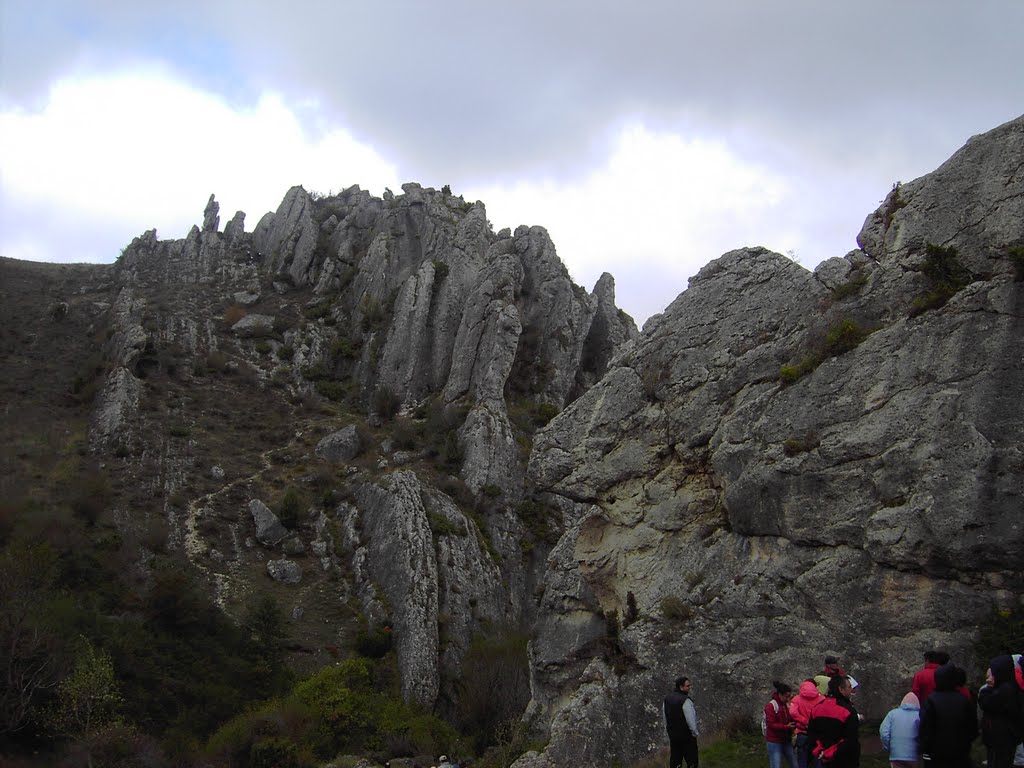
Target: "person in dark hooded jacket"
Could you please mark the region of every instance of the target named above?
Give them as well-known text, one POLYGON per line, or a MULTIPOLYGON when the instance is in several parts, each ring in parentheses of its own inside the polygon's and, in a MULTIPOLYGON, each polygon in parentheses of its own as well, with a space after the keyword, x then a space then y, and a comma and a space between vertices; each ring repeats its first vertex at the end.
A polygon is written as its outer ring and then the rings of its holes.
POLYGON ((954 665, 946 663, 935 670, 935 690, 922 705, 919 735, 919 752, 930 757, 930 768, 971 768, 970 753, 971 744, 976 737, 978 730, 974 707, 970 700, 956 689, 958 674, 954 665))
POLYGON ((986 684, 978 693, 978 704, 982 714, 982 737, 987 750, 988 768, 1012 768, 1017 744, 1021 741, 1021 719, 1022 693, 1016 682, 1012 657, 1007 654, 991 659, 986 684))

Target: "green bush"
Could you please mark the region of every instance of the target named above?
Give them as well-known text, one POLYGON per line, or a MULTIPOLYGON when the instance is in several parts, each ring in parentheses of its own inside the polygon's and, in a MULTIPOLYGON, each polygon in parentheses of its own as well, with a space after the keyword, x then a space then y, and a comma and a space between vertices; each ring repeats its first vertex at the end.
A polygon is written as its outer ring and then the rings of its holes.
POLYGON ((344 382, 321 379, 316 381, 314 385, 317 392, 324 397, 332 401, 337 402, 345 400, 349 392, 348 385, 344 382))
POLYGON ((303 494, 294 487, 289 487, 286 491, 277 509, 277 515, 282 525, 289 529, 293 529, 298 525, 301 518, 307 507, 307 502, 303 494))
POLYGON ((1007 255, 1014 269, 1015 280, 1019 282, 1024 280, 1024 246, 1012 246, 1007 248, 1007 255))
POLYGON ((941 246, 927 242, 925 259, 919 270, 927 277, 930 289, 914 299, 910 313, 912 317, 929 310, 938 308, 946 304, 957 292, 970 283, 973 278, 972 273, 960 262, 958 250, 952 246, 941 246))
POLYGON ((689 620, 693 615, 692 608, 681 599, 674 595, 668 595, 661 599, 660 604, 660 609, 663 617, 670 622, 683 622, 689 620))
POLYGON ((855 348, 868 337, 869 331, 851 319, 843 319, 828 329, 825 341, 825 354, 829 357, 839 356, 855 348))

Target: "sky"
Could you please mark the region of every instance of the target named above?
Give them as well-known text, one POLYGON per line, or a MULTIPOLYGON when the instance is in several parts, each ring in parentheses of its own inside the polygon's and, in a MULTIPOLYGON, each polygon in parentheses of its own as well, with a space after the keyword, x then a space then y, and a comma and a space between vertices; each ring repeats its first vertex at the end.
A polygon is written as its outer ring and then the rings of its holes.
POLYGON ((133 237, 155 226, 161 239, 184 238, 215 193, 223 222, 242 209, 249 232, 294 184, 326 194, 357 184, 377 195, 411 181, 483 201, 494 228, 544 225, 574 280, 590 290, 604 271, 615 276, 617 303, 641 324, 672 301, 701 267, 730 249, 763 244, 809 267, 853 249, 859 228, 896 181, 909 181, 935 169, 970 138, 1024 113, 1024 67, 1019 54, 1024 0, 632 0, 444 0, 293 0, 288 3, 233 0, 0 0, 0 255, 37 261, 112 262, 133 237))

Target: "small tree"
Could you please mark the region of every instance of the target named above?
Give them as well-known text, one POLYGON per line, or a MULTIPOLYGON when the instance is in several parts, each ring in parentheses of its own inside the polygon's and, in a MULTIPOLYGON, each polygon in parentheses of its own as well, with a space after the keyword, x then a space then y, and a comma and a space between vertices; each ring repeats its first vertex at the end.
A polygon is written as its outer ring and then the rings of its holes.
POLYGON ((119 712, 123 704, 123 699, 118 688, 110 655, 104 651, 96 649, 88 639, 81 637, 81 645, 73 670, 58 686, 56 699, 47 719, 51 728, 57 735, 70 736, 90 735, 101 729, 119 722, 119 712))

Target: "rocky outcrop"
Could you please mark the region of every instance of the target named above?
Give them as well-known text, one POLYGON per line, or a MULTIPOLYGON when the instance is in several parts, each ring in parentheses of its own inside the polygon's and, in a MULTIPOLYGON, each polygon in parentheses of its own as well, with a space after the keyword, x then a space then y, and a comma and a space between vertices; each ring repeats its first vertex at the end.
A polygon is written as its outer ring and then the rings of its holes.
POLYGON ((413 472, 401 471, 385 476, 379 483, 361 485, 355 493, 356 504, 345 507, 343 515, 346 542, 355 572, 355 585, 366 614, 376 627, 391 628, 398 657, 404 697, 431 706, 437 701, 442 676, 454 677, 479 622, 514 622, 518 610, 502 583, 501 573, 481 543, 485 533, 445 495, 422 483, 413 472))
POLYGON ((344 462, 354 459, 362 449, 361 441, 355 425, 351 425, 337 431, 320 440, 316 447, 315 452, 318 457, 327 461, 344 462))
POLYGON ((288 533, 287 529, 282 525, 277 515, 258 499, 252 499, 249 504, 249 508, 255 528, 255 536, 260 543, 270 546, 276 545, 284 539, 288 533))
POLYGON ((858 251, 826 262, 814 273, 762 248, 730 252, 706 266, 601 379, 536 436, 528 470, 539 486, 590 507, 552 552, 531 657, 534 697, 529 714, 550 739, 544 758, 550 766, 627 763, 649 753, 664 741, 658 703, 677 674, 691 675, 708 730, 736 713, 757 713, 772 679, 797 681, 817 671, 824 653, 838 653, 861 684, 858 707, 878 718, 898 699, 926 647, 944 647, 971 669, 977 631, 997 609, 1021 606, 1024 533, 1018 514, 1024 489, 1024 418, 1018 406, 1024 394, 1024 299, 1005 248, 1024 241, 1024 118, 973 140, 932 175, 899 186, 866 221, 858 251), (929 258, 963 275, 937 299, 929 258))

